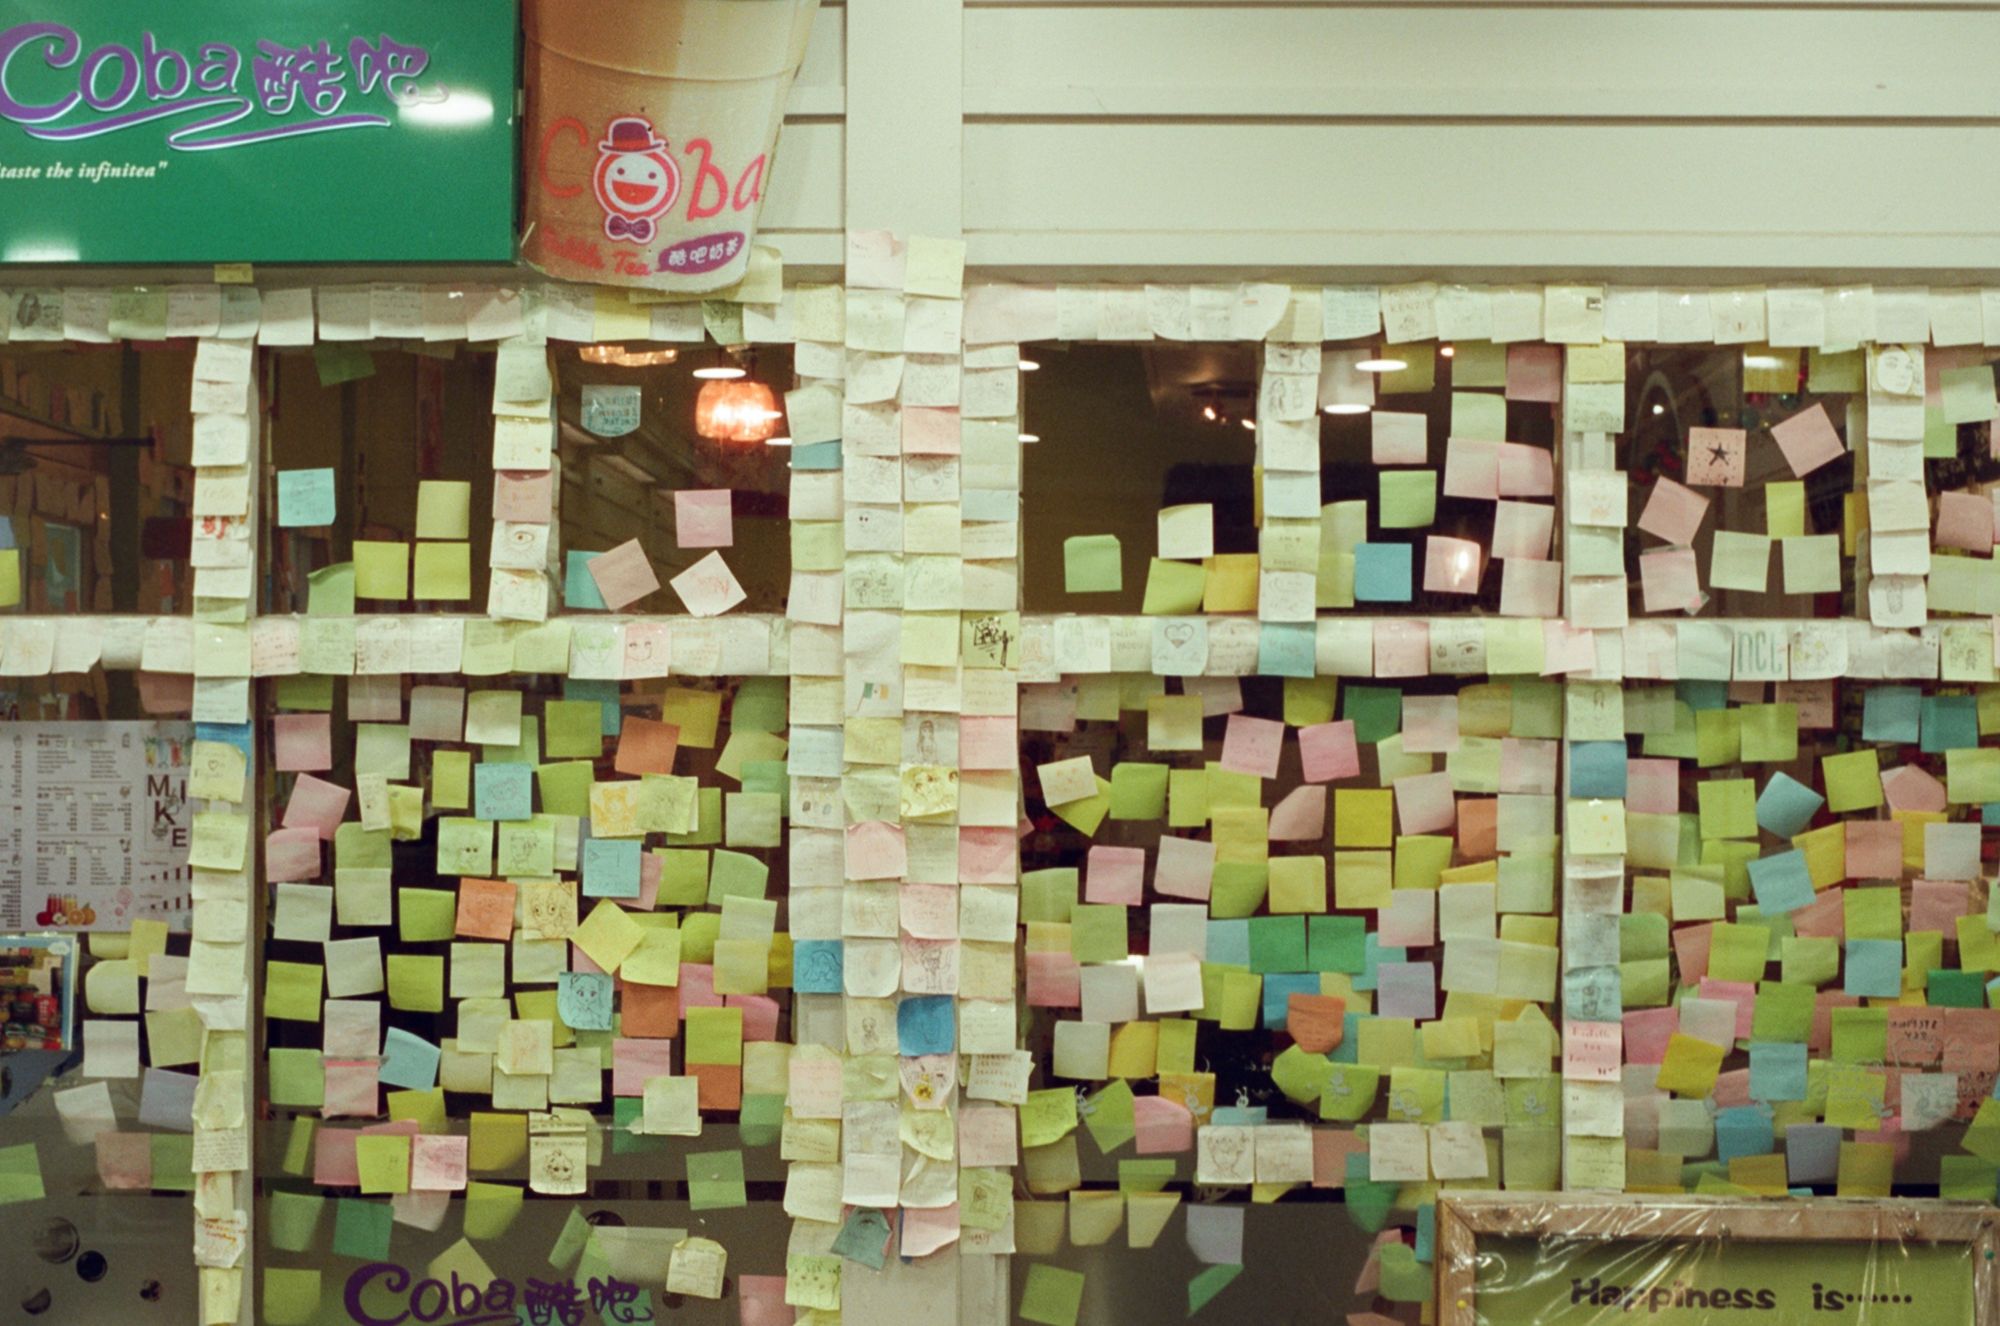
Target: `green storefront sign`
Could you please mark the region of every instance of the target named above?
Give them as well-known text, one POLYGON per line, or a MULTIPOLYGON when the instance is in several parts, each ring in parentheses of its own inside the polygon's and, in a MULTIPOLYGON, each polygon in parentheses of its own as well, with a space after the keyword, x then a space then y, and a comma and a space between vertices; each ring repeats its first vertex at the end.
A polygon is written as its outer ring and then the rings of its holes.
POLYGON ((1477 1321, 1485 1326, 1541 1326, 1546 1323, 1648 1322, 1664 1326, 1693 1326, 1723 1322, 1774 1323, 1848 1322, 1868 1326, 1957 1326, 1974 1321, 1974 1247, 1970 1244, 1723 1241, 1624 1241, 1479 1238, 1474 1300, 1477 1321))
POLYGON ((0 263, 412 262, 507 261, 513 257, 517 11, 513 0, 193 0, 140 5, 127 0, 0 0, 0 263))

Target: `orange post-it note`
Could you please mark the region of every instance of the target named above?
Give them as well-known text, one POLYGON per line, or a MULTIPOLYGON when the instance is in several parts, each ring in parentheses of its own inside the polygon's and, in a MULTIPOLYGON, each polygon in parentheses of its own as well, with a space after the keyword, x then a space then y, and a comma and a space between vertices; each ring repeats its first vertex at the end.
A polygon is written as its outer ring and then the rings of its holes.
POLYGON ((506 941, 511 938, 515 913, 516 885, 506 881, 471 878, 463 878, 460 883, 454 933, 458 935, 506 941))
POLYGON ((647 773, 666 774, 671 772, 679 742, 680 730, 676 724, 630 716, 622 721, 614 764, 615 772, 634 775, 647 773))

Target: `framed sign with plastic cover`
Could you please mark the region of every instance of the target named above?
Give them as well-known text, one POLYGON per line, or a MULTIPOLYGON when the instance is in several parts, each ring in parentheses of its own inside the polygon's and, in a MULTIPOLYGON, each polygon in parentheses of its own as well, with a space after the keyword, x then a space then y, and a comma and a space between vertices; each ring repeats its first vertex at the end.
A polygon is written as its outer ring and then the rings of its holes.
POLYGON ((1532 1323, 1644 1322, 1675 1326, 1722 1321, 1753 1323, 1843 1322, 1871 1326, 1959 1323, 1987 1326, 2000 1320, 2000 1282, 1994 1268, 2000 1213, 1989 1205, 1942 1201, 1744 1200, 1726 1197, 1652 1196, 1553 1196, 1545 1200, 1485 1194, 1440 1198, 1437 1211, 1438 1295, 1444 1326, 1527 1326, 1532 1323))

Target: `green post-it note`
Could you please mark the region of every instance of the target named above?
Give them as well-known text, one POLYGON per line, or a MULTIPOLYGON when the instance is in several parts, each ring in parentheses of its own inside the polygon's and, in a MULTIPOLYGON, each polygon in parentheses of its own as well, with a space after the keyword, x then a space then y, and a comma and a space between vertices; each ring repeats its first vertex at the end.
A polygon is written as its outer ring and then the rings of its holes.
POLYGON ((1065 590, 1070 593, 1115 592, 1122 589, 1122 566, 1120 541, 1114 534, 1072 536, 1064 541, 1065 590))
POLYGON ((1149 615, 1179 615, 1201 612, 1207 570, 1201 565, 1155 558, 1150 561, 1142 613, 1149 615))
POLYGON ((1114 765, 1112 774, 1109 818, 1116 820, 1140 821, 1161 819, 1166 815, 1169 768, 1164 764, 1145 762, 1122 762, 1114 765))
POLYGON ((1200 1272, 1189 1282, 1187 1292, 1187 1316, 1192 1317, 1241 1274, 1244 1268, 1238 1263, 1209 1266, 1200 1272))
POLYGON ((347 562, 333 564, 312 572, 308 575, 308 616, 352 617, 354 611, 356 576, 354 564, 347 562))
POLYGON ((467 542, 426 542, 416 545, 414 565, 415 597, 422 600, 459 601, 470 599, 471 593, 470 550, 467 542))
POLYGON ((320 342, 313 347, 314 360, 320 384, 323 388, 373 377, 376 366, 371 352, 362 345, 338 342, 320 342))
POLYGON ((299 1326, 312 1320, 318 1313, 321 1296, 321 1272, 315 1268, 263 1267, 262 1320, 272 1326, 299 1326))
POLYGON ((316 1194, 304 1194, 278 1190, 270 1193, 265 1199, 266 1221, 273 1246, 282 1251, 305 1252, 312 1248, 318 1236, 318 1230, 328 1199, 316 1194))
POLYGON ((393 1222, 393 1208, 386 1202, 341 1198, 337 1204, 333 1249, 335 1254, 364 1261, 385 1260, 389 1252, 393 1222))
POLYGON ((1019 1314, 1024 1320, 1046 1326, 1076 1326, 1085 1279, 1084 1273, 1034 1262, 1029 1268, 1019 1314))
POLYGON ((46 1195, 36 1145, 31 1142, 0 1148, 0 1205, 41 1199, 46 1195))
POLYGON ((1437 495, 1437 476, 1435 470, 1385 470, 1380 473, 1380 523, 1383 528, 1418 528, 1430 526, 1435 520, 1437 495))
POLYGON ((409 597, 410 546, 407 542, 356 540, 354 546, 355 595, 360 598, 388 600, 403 600, 409 597))
POLYGON ((525 1190, 517 1186, 472 1180, 467 1186, 464 1225, 465 1237, 472 1239, 493 1239, 502 1236, 512 1224, 522 1208, 525 1190))
POLYGON ((1504 396, 1485 392, 1464 392, 1454 391, 1451 396, 1451 426, 1449 437, 1497 441, 1506 439, 1506 402, 1504 396))
POLYGON ((184 1134, 151 1134, 152 1187, 159 1191, 193 1192, 195 1185, 192 1163, 193 1136, 184 1134))
POLYGON ((689 1153, 686 1158, 690 1209, 695 1211, 743 1207, 747 1204, 742 1156, 741 1151, 732 1149, 717 1152, 689 1153))
POLYGON ((1134 1098, 1128 1081, 1117 1080, 1090 1097, 1081 1108, 1084 1123, 1100 1151, 1108 1154, 1136 1136, 1134 1098))
POLYGON ((364 1134, 355 1140, 361 1192, 369 1194, 396 1194, 408 1191, 411 1145, 409 1136, 398 1134, 364 1134))

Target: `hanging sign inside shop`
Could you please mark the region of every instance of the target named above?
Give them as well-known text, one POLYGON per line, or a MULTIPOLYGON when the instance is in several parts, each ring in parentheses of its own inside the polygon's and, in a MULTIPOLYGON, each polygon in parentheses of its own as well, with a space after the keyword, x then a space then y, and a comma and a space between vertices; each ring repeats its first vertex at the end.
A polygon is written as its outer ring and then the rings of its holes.
POLYGON ((818 0, 608 0, 584 6, 570 0, 529 0, 527 10, 524 258, 535 267, 561 279, 686 291, 710 291, 733 285, 745 274, 789 89, 803 57, 818 0))
POLYGON ((640 386, 632 385, 588 384, 581 388, 582 426, 596 436, 610 438, 628 435, 638 429, 642 414, 642 394, 640 386))
POLYGON ((256 0, 188 0, 139 12, 118 0, 0 0, 0 263, 75 263, 508 261, 512 256, 516 8, 512 0, 340 0, 336 3, 273 6, 256 0))

